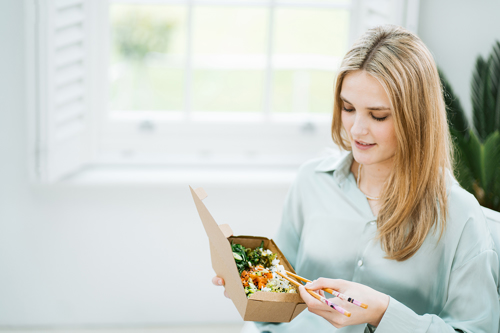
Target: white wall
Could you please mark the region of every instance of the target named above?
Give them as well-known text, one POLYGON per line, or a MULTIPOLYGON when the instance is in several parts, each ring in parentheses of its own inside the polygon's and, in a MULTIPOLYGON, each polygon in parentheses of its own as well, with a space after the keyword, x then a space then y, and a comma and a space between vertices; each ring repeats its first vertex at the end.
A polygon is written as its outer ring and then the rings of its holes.
POLYGON ((495 40, 500 41, 500 0, 421 0, 418 34, 433 54, 438 65, 443 70, 454 90, 458 94, 463 107, 470 117, 471 113, 470 84, 476 57, 480 54, 484 57, 490 53, 495 40))
MULTIPOLYGON (((147 325, 198 322, 240 321, 239 316, 230 302, 223 297, 220 288, 212 287, 210 281, 213 274, 210 265, 207 240, 188 190, 188 185, 69 185, 43 186, 28 182, 28 121, 26 108, 23 30, 23 0, 1 0, 0 5, 0 149, 0 326, 57 325, 147 325), (191 305, 195 299, 203 303, 196 308, 191 305)), ((475 55, 489 51, 494 38, 500 38, 499 23, 500 1, 480 1, 468 2, 424 0, 421 5, 420 35, 430 48, 464 101, 468 99, 468 84, 475 55)), ((281 207, 289 184, 259 186, 241 185, 209 185, 198 183, 191 186, 203 186, 209 194, 206 203, 218 223, 229 223, 237 234, 257 234, 271 237, 281 216, 281 207)))

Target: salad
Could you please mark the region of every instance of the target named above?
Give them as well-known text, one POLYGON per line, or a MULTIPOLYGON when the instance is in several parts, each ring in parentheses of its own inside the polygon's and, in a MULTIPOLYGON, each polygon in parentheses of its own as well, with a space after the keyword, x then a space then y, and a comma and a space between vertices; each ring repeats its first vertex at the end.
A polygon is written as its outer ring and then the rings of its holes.
POLYGON ((285 274, 284 266, 279 264, 280 260, 277 258, 277 254, 273 253, 268 249, 263 248, 264 240, 261 245, 255 249, 247 248, 239 244, 231 244, 234 259, 247 297, 249 297, 257 291, 288 293, 297 293, 296 288, 275 272, 278 271, 285 274))

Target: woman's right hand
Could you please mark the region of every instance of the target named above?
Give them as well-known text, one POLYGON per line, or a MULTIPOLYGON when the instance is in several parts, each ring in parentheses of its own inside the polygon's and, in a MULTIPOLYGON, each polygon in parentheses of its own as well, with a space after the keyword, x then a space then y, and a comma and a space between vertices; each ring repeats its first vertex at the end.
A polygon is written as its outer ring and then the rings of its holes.
MULTIPOLYGON (((224 286, 224 279, 221 278, 217 276, 216 276, 212 278, 212 283, 217 286, 224 286)), ((226 298, 230 298, 227 294, 225 290, 224 291, 224 295, 226 298)))

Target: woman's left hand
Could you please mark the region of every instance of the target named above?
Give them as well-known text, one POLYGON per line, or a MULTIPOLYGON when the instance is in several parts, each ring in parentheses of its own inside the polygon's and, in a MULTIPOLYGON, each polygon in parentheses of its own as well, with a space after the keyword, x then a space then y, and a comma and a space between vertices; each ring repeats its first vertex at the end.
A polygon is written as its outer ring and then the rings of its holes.
POLYGON ((307 305, 309 311, 318 315, 324 318, 334 326, 338 328, 346 326, 368 323, 374 326, 378 326, 389 304, 389 296, 364 285, 357 283, 339 279, 334 279, 320 278, 299 288, 300 295, 307 305), (322 288, 329 288, 337 291, 345 295, 368 305, 367 309, 362 308, 336 297, 327 300, 339 306, 352 313, 350 317, 344 315, 318 300, 308 293, 305 288, 312 290, 324 296, 322 288))

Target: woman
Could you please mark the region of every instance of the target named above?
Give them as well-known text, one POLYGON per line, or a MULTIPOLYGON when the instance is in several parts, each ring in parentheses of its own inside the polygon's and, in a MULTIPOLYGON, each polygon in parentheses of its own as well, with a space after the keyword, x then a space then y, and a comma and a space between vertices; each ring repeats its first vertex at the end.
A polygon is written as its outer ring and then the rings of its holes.
MULTIPOLYGON (((300 286, 300 293, 309 308, 288 324, 257 323, 260 331, 279 332, 328 332, 332 331, 345 332, 447 332, 499 332, 499 298, 497 292, 499 262, 481 208, 473 196, 461 188, 452 176, 452 152, 441 85, 435 63, 429 51, 418 37, 401 27, 387 25, 368 30, 355 44, 344 58, 335 83, 332 134, 334 142, 346 151, 342 156, 314 159, 302 165, 287 197, 282 222, 275 241, 299 275, 312 279, 324 276, 336 279, 320 278, 305 287, 314 290, 332 288, 370 305, 366 310, 336 298, 332 300, 352 313, 349 319, 313 298, 300 286)), ((214 284, 223 283, 222 279, 215 277, 214 284)))

